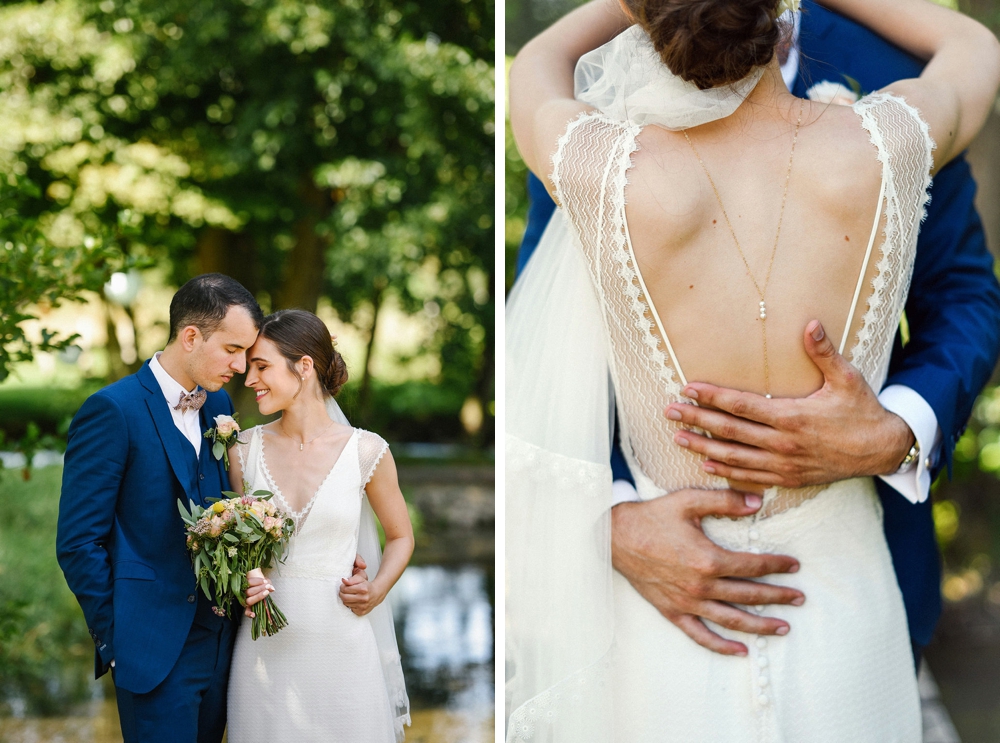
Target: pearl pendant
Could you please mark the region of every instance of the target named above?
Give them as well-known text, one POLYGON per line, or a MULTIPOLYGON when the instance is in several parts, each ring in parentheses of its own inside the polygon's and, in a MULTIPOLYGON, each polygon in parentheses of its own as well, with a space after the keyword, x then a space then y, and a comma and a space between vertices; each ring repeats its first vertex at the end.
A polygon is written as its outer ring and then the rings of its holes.
POLYGON ((760 319, 766 319, 766 304, 762 299, 759 303, 759 315, 760 319))

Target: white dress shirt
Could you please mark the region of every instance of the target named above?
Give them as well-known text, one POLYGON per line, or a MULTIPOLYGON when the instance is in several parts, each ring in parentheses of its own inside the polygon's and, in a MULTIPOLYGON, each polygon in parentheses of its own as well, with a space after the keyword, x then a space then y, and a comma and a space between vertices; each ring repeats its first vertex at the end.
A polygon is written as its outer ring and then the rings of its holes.
POLYGON ((171 376, 161 365, 158 360, 161 352, 157 352, 150 360, 150 368, 160 387, 167 402, 174 423, 177 428, 192 445, 196 455, 200 457, 200 450, 203 437, 200 419, 200 411, 188 409, 183 411, 175 409, 182 394, 187 394, 195 390, 187 390, 171 376))
MULTIPOLYGON (((913 504, 928 499, 931 482, 930 468, 936 463, 942 436, 935 413, 929 404, 914 389, 901 385, 889 385, 879 394, 878 399, 884 408, 902 418, 913 432, 921 453, 915 467, 905 473, 878 476, 913 504)), ((800 55, 798 46, 800 27, 800 14, 795 12, 792 43, 787 60, 781 67, 782 77, 790 90, 793 86, 798 73, 800 55)), ((613 504, 641 500, 634 486, 626 480, 616 480, 613 484, 613 504)))

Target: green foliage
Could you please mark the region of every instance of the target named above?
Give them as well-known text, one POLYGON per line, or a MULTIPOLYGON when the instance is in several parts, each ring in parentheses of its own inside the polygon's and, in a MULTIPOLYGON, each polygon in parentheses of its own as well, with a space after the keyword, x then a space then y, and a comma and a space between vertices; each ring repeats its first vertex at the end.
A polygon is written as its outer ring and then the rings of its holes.
MULTIPOLYGON (((505 122, 505 266, 506 291, 509 292, 513 284, 517 253, 527 223, 528 197, 526 181, 528 174, 528 170, 517 149, 510 126, 508 112, 505 122)), ((513 58, 507 57, 506 66, 508 71, 513 58)))
MULTIPOLYGON (((434 338, 422 351, 442 358, 440 382, 478 396, 487 410, 492 397, 493 299, 493 4, 482 0, 446 0, 429 9, 406 0, 348 1, 334 5, 296 0, 126 0, 52 0, 0 6, 0 164, 12 193, 0 234, 14 246, 0 259, 0 306, 9 326, 0 326, 0 348, 14 360, 27 359, 33 346, 17 334, 34 303, 76 299, 84 289, 99 290, 111 271, 167 258, 177 285, 198 272, 217 269, 238 278, 271 310, 294 305, 314 310, 319 296, 326 292, 343 318, 371 331, 365 319, 391 293, 408 312, 424 313, 434 338), (56 274, 40 286, 23 286, 25 275, 44 277, 56 274), (46 264, 33 272, 32 255, 46 264)), ((0 355, 0 374, 10 367, 0 355)))
POLYGON ((5 434, 8 439, 16 439, 26 435, 30 424, 35 423, 43 434, 64 435, 72 417, 89 395, 101 387, 100 382, 90 381, 75 389, 50 388, 46 387, 12 387, 0 388, 0 410, 4 411, 0 422, 0 433, 5 434))
POLYGON ((26 702, 28 714, 53 714, 87 698, 89 677, 93 668, 93 645, 77 602, 68 588, 55 559, 55 540, 61 467, 49 467, 37 471, 31 482, 23 482, 18 473, 0 470, 0 493, 5 515, 0 525, 0 701, 15 696, 26 702))

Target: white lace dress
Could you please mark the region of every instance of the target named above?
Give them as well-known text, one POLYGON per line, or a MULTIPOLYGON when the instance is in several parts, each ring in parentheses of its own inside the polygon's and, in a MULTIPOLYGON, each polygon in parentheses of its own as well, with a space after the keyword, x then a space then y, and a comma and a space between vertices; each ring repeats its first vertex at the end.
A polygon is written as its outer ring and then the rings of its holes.
POLYGON ((259 426, 251 430, 248 443, 237 445, 245 478, 253 488, 273 491, 276 504, 294 517, 297 526, 286 561, 266 573, 276 589, 273 595, 289 624, 274 636, 251 640, 249 620, 241 620, 232 661, 228 692, 228 740, 232 743, 287 741, 325 743, 396 743, 396 728, 373 630, 368 616, 357 616, 339 599, 340 580, 351 576, 357 552, 363 490, 388 446, 378 435, 357 429, 311 501, 298 514, 291 511, 269 473, 266 447, 259 426))
MULTIPOLYGON (((921 738, 919 701, 904 607, 882 529, 880 504, 871 478, 842 481, 827 488, 768 489, 759 515, 744 520, 704 519, 704 531, 717 543, 731 550, 794 555, 802 565, 797 574, 764 579, 801 588, 808 599, 802 607, 769 606, 764 613, 787 620, 793 629, 786 637, 758 637, 711 627, 749 647, 747 658, 718 655, 695 644, 609 567, 607 518, 610 472, 576 440, 549 434, 561 416, 553 411, 544 421, 528 407, 523 420, 507 424, 508 556, 531 553, 523 574, 508 567, 508 665, 515 681, 508 686, 508 741, 617 741, 627 743, 717 741, 727 743, 917 743, 921 738), (560 595, 548 604, 528 579, 545 559, 583 599, 560 595), (564 440, 564 452, 537 446, 532 441, 564 440), (561 544, 542 554, 532 545, 561 544), (575 542, 561 536, 576 530, 575 542)), ((664 406, 682 399, 683 371, 644 288, 631 246, 625 212, 627 176, 642 128, 595 112, 574 120, 560 141, 554 161, 553 179, 561 207, 550 230, 567 229, 595 293, 595 327, 601 327, 624 452, 643 500, 684 488, 727 488, 727 481, 702 471, 703 457, 672 443, 679 426, 663 415, 664 406)), ((883 175, 879 212, 871 232, 869 267, 862 271, 851 343, 846 356, 877 391, 885 381, 892 342, 907 295, 934 146, 918 113, 899 98, 876 93, 853 106, 871 141, 883 175)), ((530 346, 513 362, 508 342, 508 401, 540 346, 530 346)), ((508 334, 544 321, 536 310, 522 321, 508 311, 508 334)), ((561 592, 560 582, 550 582, 545 592, 561 592)))

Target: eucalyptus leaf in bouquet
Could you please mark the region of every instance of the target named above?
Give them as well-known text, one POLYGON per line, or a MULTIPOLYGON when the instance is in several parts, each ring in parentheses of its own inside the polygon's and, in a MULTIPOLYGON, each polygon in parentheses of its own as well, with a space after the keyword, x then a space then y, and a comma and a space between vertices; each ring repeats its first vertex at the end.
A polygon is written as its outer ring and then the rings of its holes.
MULTIPOLYGON (((263 489, 243 496, 231 491, 222 491, 225 498, 215 499, 210 507, 204 508, 189 500, 188 508, 178 499, 178 509, 186 527, 187 547, 192 559, 196 579, 206 597, 215 602, 214 611, 221 616, 228 616, 234 599, 244 607, 248 572, 253 569, 271 567, 283 559, 295 527, 294 521, 271 502, 272 493, 263 489)), ((254 641, 262 635, 271 636, 287 625, 287 619, 269 595, 255 606, 251 633, 254 641)))

